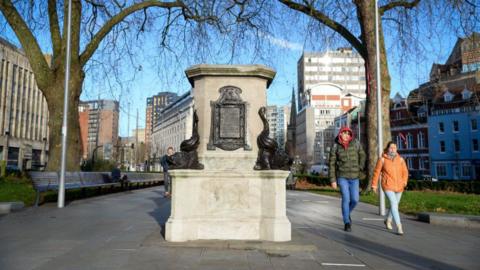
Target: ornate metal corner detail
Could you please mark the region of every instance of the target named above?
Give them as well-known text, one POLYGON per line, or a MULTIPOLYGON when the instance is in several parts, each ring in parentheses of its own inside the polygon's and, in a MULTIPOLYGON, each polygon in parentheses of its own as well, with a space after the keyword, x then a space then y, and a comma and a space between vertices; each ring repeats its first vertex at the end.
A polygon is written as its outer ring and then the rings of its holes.
POLYGON ((269 126, 268 121, 266 117, 266 107, 261 107, 258 112, 259 115, 263 123, 263 130, 257 138, 257 145, 259 150, 257 160, 253 170, 269 170, 273 169, 282 170, 289 170, 292 163, 292 159, 288 156, 286 152, 278 149, 278 144, 275 139, 269 138, 269 126))
POLYGON ((199 162, 198 157, 197 149, 199 145, 200 141, 200 137, 198 131, 198 117, 195 109, 193 115, 193 123, 192 134, 191 138, 183 141, 180 145, 180 152, 177 152, 168 159, 170 164, 169 169, 196 169, 200 170, 204 169, 204 165, 199 162))

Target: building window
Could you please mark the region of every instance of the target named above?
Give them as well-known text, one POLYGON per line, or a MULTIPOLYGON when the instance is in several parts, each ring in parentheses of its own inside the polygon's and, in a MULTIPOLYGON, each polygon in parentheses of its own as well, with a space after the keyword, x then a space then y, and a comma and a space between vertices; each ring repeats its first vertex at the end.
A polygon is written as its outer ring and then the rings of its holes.
POLYGON ((419 169, 423 170, 424 168, 425 170, 425 166, 424 159, 420 158, 419 161, 419 169))
POLYGON ((418 148, 425 148, 425 137, 423 133, 424 132, 419 132, 417 136, 418 144, 418 148))
POLYGON ((439 164, 436 166, 437 172, 437 176, 443 176, 443 177, 447 176, 446 169, 446 168, 445 164, 439 164))
POLYGON ((458 132, 459 130, 459 122, 455 120, 454 122, 453 120, 453 132, 458 132))
POLYGON ((477 129, 477 120, 475 119, 471 119, 471 129, 472 131, 476 131, 477 129))
POLYGON ((454 151, 456 152, 460 152, 460 141, 456 139, 454 141, 454 151))
POLYGON ((413 147, 413 135, 409 133, 408 135, 407 133, 407 149, 413 149, 414 145, 413 147))
POLYGON ((480 151, 479 150, 479 146, 478 139, 473 139, 472 142, 472 147, 474 152, 480 151))
POLYGON ((468 98, 469 100, 472 94, 473 93, 468 90, 468 89, 464 89, 462 92, 462 99, 467 100, 468 98))
POLYGON ((445 152, 445 141, 440 141, 440 152, 443 153, 445 152))
POLYGON ((444 133, 444 123, 443 122, 439 122, 439 131, 440 133, 444 133))
POLYGON ((471 177, 472 175, 472 169, 470 165, 466 164, 464 165, 462 165, 462 177, 471 177))
POLYGON ((452 101, 453 97, 453 96, 450 92, 446 91, 444 95, 444 100, 445 102, 449 102, 452 101))
POLYGON ((400 135, 396 136, 396 141, 397 147, 399 150, 403 149, 403 146, 401 137, 399 136, 400 135))
POLYGON ((413 162, 412 158, 406 158, 407 164, 408 169, 414 169, 413 166, 413 162))

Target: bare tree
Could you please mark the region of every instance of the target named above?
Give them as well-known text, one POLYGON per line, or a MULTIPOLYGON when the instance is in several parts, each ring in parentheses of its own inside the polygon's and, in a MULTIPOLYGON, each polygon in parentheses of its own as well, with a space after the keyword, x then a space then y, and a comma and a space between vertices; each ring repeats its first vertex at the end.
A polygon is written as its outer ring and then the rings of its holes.
MULTIPOLYGON (((378 157, 377 150, 377 117, 376 106, 377 102, 376 73, 375 10, 375 0, 332 1, 326 0, 321 1, 311 0, 296 1, 290 0, 277 0, 290 9, 307 15, 321 26, 328 28, 349 43, 362 57, 365 61, 365 66, 367 82, 367 102, 366 109, 367 121, 368 179, 370 180, 378 157)), ((398 36, 397 49, 408 51, 418 45, 412 33, 417 33, 419 24, 435 20, 438 23, 451 24, 450 20, 460 13, 467 16, 460 16, 462 21, 459 25, 469 28, 473 25, 475 11, 477 7, 468 1, 433 1, 426 3, 420 0, 401 0, 397 1, 379 1, 380 26, 379 24, 381 82, 382 88, 382 126, 385 145, 391 138, 389 112, 391 85, 391 81, 385 44, 384 34, 387 30, 390 36, 395 32, 398 36), (439 8, 442 12, 434 12, 439 8)), ((369 180, 367 191, 372 187, 369 180)))
MULTIPOLYGON (((78 106, 87 68, 105 65, 116 66, 119 58, 132 58, 132 37, 128 33, 143 33, 146 28, 160 25, 159 44, 165 44, 173 28, 180 27, 184 32, 184 41, 187 37, 187 33, 194 34, 200 39, 202 33, 207 35, 210 29, 216 29, 225 33, 230 31, 231 26, 249 25, 254 15, 247 11, 245 1, 158 1, 154 0, 136 1, 72 0, 71 69, 68 121, 68 133, 67 170, 78 170, 81 147, 78 116, 78 106), (97 61, 92 57, 98 53, 109 59, 107 63, 104 58, 97 61)), ((0 10, 9 26, 13 29, 25 52, 35 76, 38 87, 46 98, 49 109, 49 151, 50 155, 47 170, 55 170, 59 168, 61 148, 61 129, 63 114, 63 91, 65 68, 66 40, 66 26, 68 1, 49 0, 45 1, 22 1, 0 0, 0 10), (39 41, 49 35, 48 45, 52 51, 51 62, 47 61, 39 41)))

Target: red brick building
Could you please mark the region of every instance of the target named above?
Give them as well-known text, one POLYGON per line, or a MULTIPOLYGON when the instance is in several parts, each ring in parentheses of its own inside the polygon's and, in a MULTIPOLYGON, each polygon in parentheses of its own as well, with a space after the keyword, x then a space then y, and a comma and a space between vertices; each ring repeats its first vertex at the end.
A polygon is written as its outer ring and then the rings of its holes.
POLYGON ((119 105, 117 101, 111 100, 94 100, 92 101, 81 101, 79 105, 79 115, 81 139, 83 152, 82 155, 83 160, 92 158, 93 154, 97 158, 108 160, 112 160, 115 159, 116 155, 115 147, 117 146, 118 135, 119 105))
POLYGON ((390 113, 391 133, 392 139, 397 145, 399 153, 406 161, 411 177, 420 179, 422 175, 428 175, 430 168, 430 162, 428 144, 428 131, 427 114, 428 110, 426 106, 421 107, 414 111, 409 110, 405 98, 398 94, 391 100, 390 113))

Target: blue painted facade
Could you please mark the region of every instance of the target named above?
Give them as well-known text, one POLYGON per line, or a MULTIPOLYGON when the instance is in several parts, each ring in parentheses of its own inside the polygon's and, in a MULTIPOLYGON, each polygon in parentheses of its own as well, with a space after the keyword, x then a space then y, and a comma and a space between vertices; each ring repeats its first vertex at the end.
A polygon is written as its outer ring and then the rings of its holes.
POLYGON ((467 106, 452 109, 436 110, 428 118, 428 125, 429 153, 431 160, 431 175, 439 179, 450 180, 469 180, 480 179, 480 106, 473 107, 467 106))

